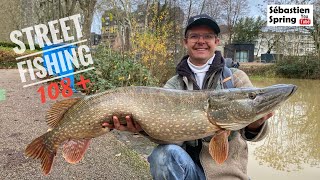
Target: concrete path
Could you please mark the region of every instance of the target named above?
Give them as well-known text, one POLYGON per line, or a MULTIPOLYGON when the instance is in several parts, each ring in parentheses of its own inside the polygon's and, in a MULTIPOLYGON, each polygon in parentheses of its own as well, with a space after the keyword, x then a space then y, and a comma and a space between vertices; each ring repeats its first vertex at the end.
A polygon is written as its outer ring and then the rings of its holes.
POLYGON ((45 104, 41 103, 39 94, 37 91, 40 85, 24 88, 20 80, 19 74, 17 69, 5 70, 0 68, 0 92, 5 92, 5 99, 0 99, 0 180, 29 179, 86 179, 96 179, 119 180, 125 179, 129 180, 138 179, 151 179, 148 164, 145 158, 151 151, 154 144, 150 143, 146 138, 128 133, 119 132, 115 131, 106 135, 93 139, 91 144, 84 158, 79 164, 74 165, 66 163, 61 155, 61 148, 58 152, 54 162, 52 170, 49 176, 44 176, 41 171, 40 161, 24 157, 24 149, 33 139, 45 133, 48 128, 44 118, 46 112, 54 102, 50 100, 45 104))

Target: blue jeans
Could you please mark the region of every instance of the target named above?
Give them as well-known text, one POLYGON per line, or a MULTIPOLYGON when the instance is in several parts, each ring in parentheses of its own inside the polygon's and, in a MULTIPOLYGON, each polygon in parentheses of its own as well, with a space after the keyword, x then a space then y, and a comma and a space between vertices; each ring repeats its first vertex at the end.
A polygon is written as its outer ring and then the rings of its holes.
POLYGON ((148 162, 150 163, 150 168, 151 174, 154 180, 205 180, 205 175, 201 168, 196 164, 185 150, 179 146, 170 144, 171 145, 160 145, 156 147, 148 158, 148 162))

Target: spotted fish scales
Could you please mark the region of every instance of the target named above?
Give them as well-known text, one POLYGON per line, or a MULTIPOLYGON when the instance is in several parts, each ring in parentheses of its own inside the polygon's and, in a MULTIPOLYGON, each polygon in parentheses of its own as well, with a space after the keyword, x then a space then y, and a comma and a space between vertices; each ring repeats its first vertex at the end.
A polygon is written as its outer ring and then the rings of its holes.
MULTIPOLYGON (((187 141, 206 137, 211 135, 215 135, 217 131, 225 131, 224 135, 228 134, 230 130, 238 130, 266 115, 271 112, 278 106, 290 97, 295 91, 297 87, 293 85, 276 85, 264 88, 238 88, 215 91, 206 90, 200 91, 194 91, 178 90, 150 87, 126 87, 118 88, 80 99, 69 99, 54 104, 47 114, 47 121, 52 130, 37 138, 30 144, 27 147, 25 152, 27 156, 34 158, 41 159, 42 169, 45 174, 49 173, 56 153, 59 146, 63 143, 63 155, 68 162, 72 163, 76 163, 80 161, 89 145, 90 139, 105 134, 111 130, 102 124, 111 123, 114 115, 118 116, 121 124, 126 124, 125 116, 130 115, 142 128, 148 135, 155 139, 168 142, 187 141)), ((227 136, 216 135, 210 142, 210 153, 217 163, 221 163, 227 158, 227 136)))

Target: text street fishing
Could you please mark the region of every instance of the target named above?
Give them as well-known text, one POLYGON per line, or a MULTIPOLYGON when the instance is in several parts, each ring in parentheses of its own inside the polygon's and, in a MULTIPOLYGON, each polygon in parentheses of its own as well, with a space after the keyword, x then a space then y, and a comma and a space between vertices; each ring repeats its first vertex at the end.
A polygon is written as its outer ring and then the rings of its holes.
MULTIPOLYGON (((12 42, 19 46, 12 49, 18 54, 22 54, 26 51, 26 47, 24 43, 20 40, 25 36, 28 42, 30 50, 35 50, 35 42, 38 42, 40 48, 54 44, 57 44, 75 40, 75 37, 68 32, 71 28, 66 24, 73 25, 76 31, 76 39, 80 40, 83 36, 80 25, 80 14, 76 14, 71 16, 48 22, 46 26, 45 24, 40 24, 22 29, 21 31, 17 30, 11 31, 10 38, 12 42), (62 39, 58 37, 59 32, 62 36, 62 39), (48 38, 51 37, 52 41, 48 38), (61 33, 59 30, 60 27, 61 33)), ((70 53, 66 50, 62 50, 55 53, 51 53, 51 62, 49 55, 45 55, 44 58, 40 57, 36 57, 32 60, 28 59, 17 63, 22 83, 27 81, 25 74, 29 71, 30 76, 30 80, 35 80, 37 76, 39 78, 43 78, 49 75, 53 75, 55 71, 55 73, 60 73, 60 71, 64 72, 72 69, 72 63, 75 68, 79 68, 80 64, 85 67, 93 63, 93 62, 89 47, 86 45, 81 45, 76 49, 72 48, 70 53), (40 64, 45 62, 47 69, 40 64), (35 69, 39 70, 39 72, 35 73, 34 70, 35 69), (64 56, 68 60, 64 62, 64 56), (60 63, 61 68, 62 69, 58 68, 60 63), (24 69, 24 66, 27 66, 27 69, 24 69)))

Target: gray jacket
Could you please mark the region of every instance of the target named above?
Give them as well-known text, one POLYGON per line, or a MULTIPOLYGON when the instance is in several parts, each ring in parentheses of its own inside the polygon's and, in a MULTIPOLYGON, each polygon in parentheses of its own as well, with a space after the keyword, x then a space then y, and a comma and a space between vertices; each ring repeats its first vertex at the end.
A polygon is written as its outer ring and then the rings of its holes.
MULTIPOLYGON (((262 139, 266 136, 268 128, 267 122, 261 128, 260 132, 256 134, 251 133, 244 130, 246 129, 241 129, 240 131, 234 132, 234 136, 229 142, 229 151, 227 160, 221 165, 216 164, 209 153, 208 148, 208 142, 202 141, 201 149, 199 155, 200 162, 204 170, 207 179, 209 180, 213 179, 224 180, 241 179, 248 180, 247 172, 248 154, 247 141, 258 141, 262 139)), ((192 90, 192 84, 187 78, 176 75, 169 80, 164 87, 174 89, 185 89, 186 86, 190 90, 192 90)), ((235 87, 251 87, 252 85, 247 75, 243 71, 236 69, 232 69, 234 82, 235 87)), ((189 146, 200 145, 195 141, 190 141, 186 142, 176 143, 184 147, 189 146)), ((216 89, 222 89, 223 85, 219 79, 216 89)), ((164 142, 158 142, 159 143, 166 143, 164 142)))
MULTIPOLYGON (((210 155, 208 149, 208 142, 204 140, 200 140, 184 142, 177 142, 177 144, 185 148, 186 150, 195 161, 202 166, 207 179, 209 180, 213 179, 224 180, 242 179, 247 180, 249 179, 247 172, 248 154, 247 141, 258 141, 262 139, 266 136, 268 128, 268 124, 264 123, 258 133, 254 133, 246 131, 245 128, 238 131, 233 132, 232 138, 229 141, 229 151, 227 160, 221 165, 216 164, 210 155)), ((191 71, 186 62, 187 57, 184 58, 177 67, 177 75, 168 80, 164 87, 172 89, 190 90, 199 89, 199 88, 196 84, 195 79, 191 71)), ((225 87, 221 78, 221 74, 224 66, 224 61, 219 52, 217 52, 213 64, 205 78, 203 89, 211 89, 215 90, 222 89, 225 87)), ((234 87, 251 87, 253 86, 246 73, 238 69, 231 68, 234 87)), ((166 142, 160 141, 153 141, 159 144, 167 144, 166 142)))

